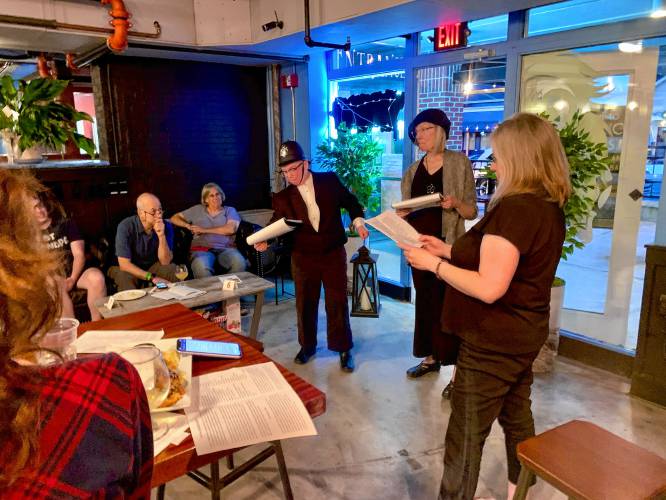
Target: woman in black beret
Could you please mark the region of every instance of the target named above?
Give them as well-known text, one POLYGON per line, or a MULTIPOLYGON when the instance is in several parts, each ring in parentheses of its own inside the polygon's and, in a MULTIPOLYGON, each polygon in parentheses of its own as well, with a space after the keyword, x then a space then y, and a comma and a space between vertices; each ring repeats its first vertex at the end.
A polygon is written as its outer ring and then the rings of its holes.
MULTIPOLYGON (((435 236, 449 244, 465 232, 464 219, 474 219, 477 215, 475 182, 470 161, 464 154, 446 149, 446 142, 450 135, 451 122, 445 113, 438 109, 426 109, 418 114, 411 123, 408 130, 410 139, 425 155, 410 166, 404 174, 401 183, 402 200, 429 194, 440 193, 445 196, 438 205, 417 210, 398 210, 398 215, 405 218, 420 234, 435 236)), ((417 378, 430 372, 437 372, 442 364, 455 364, 456 338, 442 333, 440 327, 440 318, 444 295, 445 285, 431 273, 412 269, 413 280, 416 293, 413 356, 425 359, 407 371, 407 377, 417 378)), ((452 387, 453 379, 444 390, 442 396, 448 398, 452 387)))

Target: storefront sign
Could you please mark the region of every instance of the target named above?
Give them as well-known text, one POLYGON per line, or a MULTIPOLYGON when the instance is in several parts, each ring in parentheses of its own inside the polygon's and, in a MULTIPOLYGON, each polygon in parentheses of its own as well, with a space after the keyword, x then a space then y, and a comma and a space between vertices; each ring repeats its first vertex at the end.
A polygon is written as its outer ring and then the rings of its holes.
POLYGON ((467 45, 467 22, 458 22, 456 23, 449 23, 435 28, 434 39, 434 51, 441 51, 463 47, 467 45))

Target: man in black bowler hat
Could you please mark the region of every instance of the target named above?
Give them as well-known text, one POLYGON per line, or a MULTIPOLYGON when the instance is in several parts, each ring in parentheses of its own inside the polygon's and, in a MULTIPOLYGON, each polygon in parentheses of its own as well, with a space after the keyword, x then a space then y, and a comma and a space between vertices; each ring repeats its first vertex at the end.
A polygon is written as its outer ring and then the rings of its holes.
MULTIPOLYGON (((324 286, 327 323, 327 340, 329 349, 340 353, 340 363, 342 371, 353 372, 354 366, 351 350, 353 345, 347 298, 347 257, 344 247, 347 237, 342 223, 340 209, 344 208, 349 212, 356 230, 363 239, 368 238, 368 232, 363 221, 364 211, 356 197, 342 184, 336 174, 331 172, 310 172, 310 165, 300 145, 294 141, 287 141, 279 148, 279 167, 289 184, 285 189, 273 195, 273 221, 283 218, 300 220, 304 223, 293 232, 292 271, 295 284, 299 343, 301 347, 295 358, 295 363, 305 364, 316 353, 318 308, 321 285, 324 286)), ((267 242, 255 244, 256 250, 263 251, 267 248, 267 242)))

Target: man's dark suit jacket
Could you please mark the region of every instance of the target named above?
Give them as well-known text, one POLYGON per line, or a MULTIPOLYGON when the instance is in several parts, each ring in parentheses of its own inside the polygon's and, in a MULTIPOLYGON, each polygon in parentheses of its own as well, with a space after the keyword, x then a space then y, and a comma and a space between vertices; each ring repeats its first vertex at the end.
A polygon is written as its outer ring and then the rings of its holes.
POLYGON ((352 220, 364 216, 363 208, 355 197, 340 181, 336 174, 331 172, 311 172, 314 188, 316 201, 320 211, 319 232, 315 231, 310 222, 306 205, 296 186, 290 185, 278 193, 274 193, 272 203, 274 211, 272 221, 282 218, 301 220, 304 224, 293 232, 293 253, 325 253, 337 247, 344 245, 347 239, 341 218, 340 209, 345 208, 349 213, 352 220))

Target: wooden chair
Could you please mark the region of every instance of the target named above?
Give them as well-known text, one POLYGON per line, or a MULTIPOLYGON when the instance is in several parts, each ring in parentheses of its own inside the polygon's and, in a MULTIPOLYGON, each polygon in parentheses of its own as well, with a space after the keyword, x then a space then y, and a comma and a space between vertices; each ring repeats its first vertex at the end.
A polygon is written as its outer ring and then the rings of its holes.
POLYGON ((517 448, 519 459, 522 465, 514 500, 524 500, 535 474, 571 498, 590 500, 666 499, 666 460, 589 422, 573 420, 520 443, 517 448))

